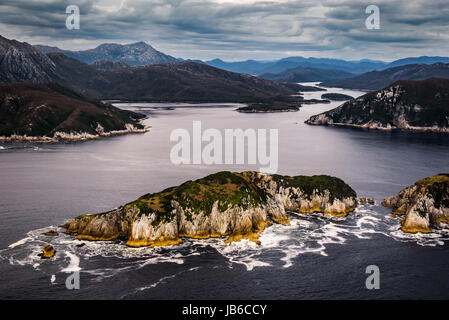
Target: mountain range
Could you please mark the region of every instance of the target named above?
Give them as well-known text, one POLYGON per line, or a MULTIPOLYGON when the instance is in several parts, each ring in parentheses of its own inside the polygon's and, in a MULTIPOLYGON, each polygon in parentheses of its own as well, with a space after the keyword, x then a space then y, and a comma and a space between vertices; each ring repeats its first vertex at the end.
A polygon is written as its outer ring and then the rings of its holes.
POLYGON ((244 74, 239 74, 215 68, 204 64, 193 62, 180 62, 131 67, 120 61, 111 63, 96 60, 93 64, 88 64, 59 52, 45 54, 29 44, 3 38, 0 38, 0 82, 4 83, 19 82, 32 82, 37 83, 54 82, 72 89, 84 95, 99 99, 117 99, 138 101, 217 101, 242 102, 265 101, 275 96, 296 94, 302 87, 295 84, 284 84, 270 80, 266 80, 244 74))
POLYGON ((449 64, 440 63, 426 64, 436 61, 444 61, 449 59, 444 57, 422 57, 401 59, 391 63, 370 60, 348 61, 336 59, 292 57, 270 62, 262 62, 251 60, 245 62, 227 63, 220 60, 213 60, 206 63, 177 59, 159 52, 143 41, 127 45, 111 44, 103 44, 94 49, 82 51, 66 51, 56 47, 34 46, 14 40, 9 40, 0 36, 0 83, 23 82, 32 82, 36 83, 55 82, 91 97, 99 99, 110 99, 160 101, 218 101, 241 102, 260 102, 273 101, 272 97, 295 94, 299 91, 317 90, 310 87, 303 87, 289 82, 321 81, 324 86, 369 90, 378 90, 398 80, 419 80, 434 77, 449 78, 449 64), (245 70, 254 73, 264 71, 273 71, 256 77, 245 74, 245 70), (242 73, 236 73, 225 69, 239 69, 242 73), (375 68, 382 69, 358 74, 364 70, 371 70, 375 68), (425 64, 402 64, 417 61, 425 64), (386 65, 401 65, 385 69, 386 65), (277 71, 297 66, 277 73, 277 71))
MULTIPOLYGON (((396 67, 400 67, 415 64, 424 64, 429 65, 437 63, 449 63, 449 57, 433 56, 410 57, 397 60, 390 63, 382 61, 365 59, 352 61, 348 61, 340 59, 320 58, 289 57, 271 61, 264 61, 250 60, 234 62, 227 62, 217 59, 204 62, 199 60, 185 60, 181 58, 176 58, 158 51, 144 41, 124 45, 113 43, 102 44, 92 49, 76 51, 66 50, 55 47, 40 45, 33 46, 45 54, 57 52, 94 66, 101 70, 119 69, 128 66, 144 66, 152 64, 160 64, 184 62, 194 62, 208 65, 228 71, 256 75, 262 78, 285 82, 298 82, 317 81, 330 82, 352 78, 365 73, 375 71, 381 71, 396 67)), ((382 82, 377 85, 365 85, 352 88, 369 89, 379 89, 390 83, 382 82)), ((415 79, 413 78, 393 78, 391 82, 401 79, 415 79)), ((445 76, 438 74, 433 74, 430 76, 445 76)), ((361 78, 355 78, 356 82, 361 78)))
MULTIPOLYGON (((422 56, 420 57, 412 57, 396 60, 390 63, 382 61, 364 59, 356 61, 349 61, 338 59, 319 58, 289 57, 273 61, 262 61, 250 60, 234 62, 227 62, 217 59, 207 61, 204 63, 226 70, 236 72, 253 74, 254 75, 265 77, 269 74, 269 78, 274 78, 273 74, 280 74, 280 79, 295 68, 306 68, 325 69, 338 70, 354 74, 360 74, 376 70, 382 70, 394 67, 402 66, 410 64, 422 64, 449 63, 449 57, 430 56, 422 56)), ((318 77, 316 81, 326 81, 331 79, 322 78, 318 77)))
POLYGON ((210 60, 205 62, 206 64, 226 70, 241 73, 247 73, 255 75, 259 75, 269 73, 279 73, 289 69, 300 67, 308 68, 329 69, 336 69, 352 73, 361 73, 384 67, 388 64, 386 62, 370 60, 348 61, 338 59, 320 58, 288 57, 279 60, 271 61, 261 61, 251 60, 236 62, 226 62, 219 59, 210 60))

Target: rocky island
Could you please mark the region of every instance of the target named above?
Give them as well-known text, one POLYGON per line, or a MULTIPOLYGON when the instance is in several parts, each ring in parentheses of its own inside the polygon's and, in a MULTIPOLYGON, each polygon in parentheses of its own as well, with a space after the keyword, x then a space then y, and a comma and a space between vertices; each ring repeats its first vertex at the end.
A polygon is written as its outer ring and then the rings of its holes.
POLYGON ((337 93, 327 93, 321 95, 321 99, 326 99, 336 101, 344 101, 353 99, 353 97, 349 95, 337 93))
POLYGON ((262 113, 285 112, 298 111, 301 106, 302 101, 304 101, 303 96, 297 95, 299 96, 279 96, 273 99, 270 99, 265 102, 257 103, 250 104, 246 106, 237 108, 236 111, 243 113, 262 113))
POLYGON ((449 79, 432 78, 427 80, 407 81, 398 81, 383 89, 366 94, 356 99, 351 100, 334 109, 311 117, 305 123, 315 125, 349 126, 369 129, 388 130, 398 129, 416 131, 425 131, 449 133, 449 79))
POLYGON ((306 99, 301 102, 304 104, 327 104, 331 103, 331 101, 326 99, 306 99))
POLYGON ((421 232, 427 233, 431 232, 431 227, 442 222, 449 223, 449 174, 440 174, 435 176, 423 179, 416 182, 411 186, 404 189, 397 194, 385 199, 381 205, 392 209, 393 216, 400 215, 405 216, 401 223, 401 228, 404 232, 408 232, 412 233, 421 232))
POLYGON ((139 122, 145 115, 119 109, 109 104, 98 101, 88 99, 73 91, 57 84, 14 83, 0 86, 0 141, 11 141, 15 140, 26 141, 46 141, 91 139, 106 136, 129 133, 142 133, 149 130, 139 122))
POLYGON ((248 106, 238 108, 238 109, 235 110, 242 113, 262 113, 283 112, 290 112, 299 111, 300 106, 298 105, 282 105, 270 104, 258 103, 256 104, 252 104, 248 106))
POLYGON ((357 200, 355 190, 338 178, 323 175, 317 176, 297 176, 267 175, 251 171, 238 173, 224 171, 193 181, 188 181, 178 186, 169 188, 157 193, 147 194, 136 200, 111 211, 90 215, 82 215, 63 225, 66 229, 66 233, 75 234, 77 239, 88 240, 111 240, 124 237, 130 247, 175 245, 181 242, 183 238, 194 238, 227 237, 227 242, 248 239, 257 242, 259 235, 265 228, 273 223, 289 224, 288 211, 307 213, 318 212, 331 215, 344 216, 356 208, 357 200))

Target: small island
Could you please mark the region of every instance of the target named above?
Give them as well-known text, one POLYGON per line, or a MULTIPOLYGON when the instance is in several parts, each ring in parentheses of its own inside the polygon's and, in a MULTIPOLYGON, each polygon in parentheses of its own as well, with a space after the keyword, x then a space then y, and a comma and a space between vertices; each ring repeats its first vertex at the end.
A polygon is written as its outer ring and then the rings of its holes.
POLYGON ((345 216, 357 207, 357 194, 351 187, 338 178, 324 175, 314 176, 298 176, 268 175, 250 171, 239 173, 224 171, 193 181, 188 181, 178 186, 172 187, 156 193, 150 193, 118 208, 107 212, 89 215, 82 215, 64 224, 67 234, 76 234, 76 239, 106 241, 121 238, 127 239, 125 244, 130 247, 155 246, 163 246, 179 244, 183 238, 193 238, 202 239, 214 237, 227 237, 226 242, 238 241, 245 238, 258 243, 259 234, 272 223, 289 224, 288 212, 310 213, 317 212, 328 215, 345 216))
POLYGON ((326 99, 334 101, 345 101, 354 99, 352 96, 344 94, 336 93, 327 93, 321 95, 321 99, 326 99))
POLYGON ((286 112, 294 112, 299 110, 304 99, 303 99, 302 95, 286 96, 280 95, 260 102, 250 104, 245 106, 234 110, 243 113, 263 113, 286 112))
POLYGON ((323 104, 328 104, 332 101, 325 99, 306 99, 302 101, 302 104, 320 104, 325 103, 323 104))
POLYGON ((440 223, 449 223, 449 174, 438 174, 438 175, 420 180, 416 182, 411 186, 404 189, 397 194, 385 199, 381 204, 386 207, 392 208, 393 217, 400 215, 405 217, 401 223, 401 229, 405 232, 414 233, 419 232, 428 233, 432 231, 432 225, 436 225, 440 223))
POLYGON ((262 113, 285 112, 294 112, 299 110, 300 106, 301 105, 297 105, 278 103, 280 104, 272 103, 274 104, 266 103, 256 103, 248 106, 238 108, 238 109, 235 110, 242 113, 262 113))

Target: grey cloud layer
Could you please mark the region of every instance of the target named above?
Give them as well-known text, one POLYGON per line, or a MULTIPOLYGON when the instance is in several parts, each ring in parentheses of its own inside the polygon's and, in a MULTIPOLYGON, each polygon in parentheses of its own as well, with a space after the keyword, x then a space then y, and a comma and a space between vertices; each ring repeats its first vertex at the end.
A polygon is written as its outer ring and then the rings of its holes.
POLYGON ((290 1, 286 0, 246 2, 228 1, 221 2, 193 0, 126 0, 109 2, 105 0, 0 0, 0 27, 10 33, 2 36, 19 38, 23 37, 32 42, 46 42, 72 49, 83 43, 98 43, 106 40, 119 42, 144 41, 155 43, 157 48, 168 48, 173 55, 194 58, 208 58, 214 56, 242 58, 280 56, 303 52, 307 55, 317 55, 321 52, 330 53, 323 55, 350 58, 370 57, 375 59, 378 52, 383 52, 382 59, 395 58, 406 53, 411 48, 418 54, 443 54, 448 50, 449 2, 424 0, 416 1, 290 1), (79 5, 81 13, 81 29, 74 31, 65 30, 65 8, 70 4, 79 5), (365 8, 370 4, 379 5, 381 12, 381 30, 367 30, 365 26, 365 8))

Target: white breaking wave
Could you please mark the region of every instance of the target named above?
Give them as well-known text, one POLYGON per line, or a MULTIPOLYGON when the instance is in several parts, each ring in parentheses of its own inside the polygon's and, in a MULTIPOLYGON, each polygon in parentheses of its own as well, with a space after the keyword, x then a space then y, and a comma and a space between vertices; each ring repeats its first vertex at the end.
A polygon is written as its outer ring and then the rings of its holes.
POLYGON ((8 247, 10 248, 14 248, 21 245, 25 243, 29 240, 31 240, 31 238, 29 237, 25 237, 27 238, 24 238, 16 242, 9 245, 8 247))
POLYGON ((66 256, 70 258, 70 264, 65 268, 61 270, 62 272, 71 273, 80 271, 81 269, 79 265, 80 263, 80 258, 74 254, 70 252, 67 251, 65 252, 66 256))
MULTIPOLYGON (((0 257, 7 260, 14 265, 30 265, 51 275, 58 271, 68 273, 80 271, 81 261, 96 257, 129 259, 129 263, 93 269, 83 268, 83 272, 93 275, 93 281, 101 281, 106 278, 113 277, 123 272, 128 272, 161 263, 173 263, 182 266, 189 257, 203 255, 205 247, 212 247, 227 260, 229 269, 242 264, 249 271, 262 267, 290 268, 302 254, 309 253, 328 256, 327 248, 330 244, 345 245, 353 238, 364 239, 371 239, 373 235, 383 235, 395 241, 404 242, 413 242, 422 246, 434 246, 443 245, 449 238, 448 226, 442 226, 430 234, 407 234, 400 230, 399 219, 393 219, 377 206, 365 205, 358 208, 345 218, 314 214, 296 214, 291 216, 291 224, 287 226, 275 224, 265 229, 259 237, 260 245, 247 240, 227 244, 224 237, 201 240, 197 239, 185 239, 180 245, 163 248, 130 248, 125 246, 123 242, 81 241, 62 233, 57 237, 46 237, 42 233, 51 229, 61 231, 56 227, 52 226, 28 232, 26 237, 12 244, 0 251, 0 257), (46 243, 51 243, 57 251, 56 256, 50 260, 42 260, 37 255, 46 243), (46 271, 52 266, 58 270, 46 271), (278 257, 277 261, 272 257, 278 257)), ((140 289, 145 290, 156 286, 164 281, 156 282, 140 289)), ((196 269, 188 269, 194 273, 196 269)))

